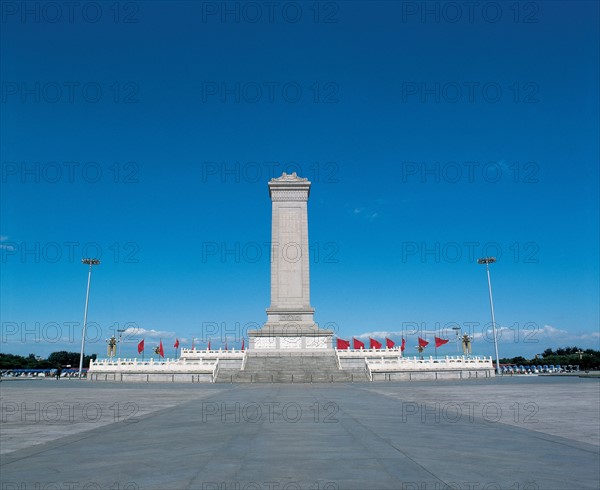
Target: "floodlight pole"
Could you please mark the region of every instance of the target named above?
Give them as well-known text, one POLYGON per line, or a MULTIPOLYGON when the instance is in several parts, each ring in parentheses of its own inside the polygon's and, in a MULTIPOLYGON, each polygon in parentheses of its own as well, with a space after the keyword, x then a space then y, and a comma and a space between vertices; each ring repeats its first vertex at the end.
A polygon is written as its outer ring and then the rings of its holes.
POLYGON ((89 299, 90 285, 91 279, 92 265, 100 265, 100 260, 96 259, 84 258, 81 263, 89 265, 87 286, 85 307, 84 314, 84 319, 82 333, 82 339, 80 357, 79 369, 78 374, 78 378, 81 379, 82 375, 83 362, 84 356, 85 339, 87 322, 87 318, 89 299))
POLYGON ((489 268, 489 264, 496 262, 496 257, 488 257, 486 258, 481 258, 478 260, 478 264, 485 264, 487 274, 489 295, 491 312, 492 324, 494 341, 496 360, 496 374, 499 375, 501 373, 499 360, 498 345, 495 319, 492 292, 490 274, 489 268))
POLYGON ((459 355, 459 338, 460 334, 459 333, 461 329, 459 326, 452 327, 456 334, 455 338, 456 340, 457 358, 459 355))

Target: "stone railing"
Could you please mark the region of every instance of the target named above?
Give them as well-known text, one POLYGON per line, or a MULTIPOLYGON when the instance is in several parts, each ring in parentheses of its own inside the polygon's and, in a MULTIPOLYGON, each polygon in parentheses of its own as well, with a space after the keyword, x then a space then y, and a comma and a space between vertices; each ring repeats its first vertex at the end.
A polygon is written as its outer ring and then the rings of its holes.
POLYGON ((113 360, 109 359, 90 361, 89 373, 114 372, 161 373, 208 373, 213 374, 216 367, 216 360, 206 360, 168 359, 156 360, 152 359, 143 361, 136 358, 130 359, 119 359, 113 360))
POLYGON ((380 359, 367 358, 366 361, 370 372, 414 371, 429 370, 458 370, 481 369, 493 369, 492 357, 464 357, 464 356, 437 358, 431 357, 422 359, 415 357, 410 358, 380 359))
POLYGON ((242 351, 233 349, 231 350, 206 350, 188 349, 185 348, 181 349, 180 358, 188 360, 212 360, 214 361, 218 359, 241 360, 246 356, 247 350, 242 351))
POLYGON ((398 358, 403 357, 399 347, 398 348, 386 349, 348 349, 340 350, 336 349, 336 353, 339 358, 375 358, 379 357, 384 358, 398 358))
POLYGON ((252 350, 248 351, 248 356, 265 357, 323 357, 332 355, 332 350, 330 349, 311 350, 307 349, 275 349, 273 350, 252 350))

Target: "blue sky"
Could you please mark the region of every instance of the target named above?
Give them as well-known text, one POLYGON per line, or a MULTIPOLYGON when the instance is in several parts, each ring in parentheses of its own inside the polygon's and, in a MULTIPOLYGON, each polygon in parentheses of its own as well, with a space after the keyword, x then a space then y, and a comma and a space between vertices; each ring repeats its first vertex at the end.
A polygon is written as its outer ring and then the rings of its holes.
POLYGON ((88 352, 105 353, 105 340, 115 329, 136 328, 121 346, 123 355, 132 355, 140 337, 151 347, 163 338, 169 355, 175 336, 186 346, 212 338, 215 347, 227 336, 235 347, 246 330, 264 322, 269 304, 270 177, 295 170, 313 182, 309 204, 309 235, 311 246, 311 298, 319 325, 333 329, 343 338, 407 334, 412 351, 418 336, 449 335, 457 324, 475 336, 474 353, 492 355, 486 270, 475 262, 483 254, 499 257, 491 272, 497 321, 501 329, 500 355, 533 355, 548 347, 571 345, 598 348, 599 343, 598 2, 525 2, 458 10, 455 3, 417 2, 335 2, 278 4, 226 2, 231 13, 223 12, 221 2, 150 2, 97 3, 71 8, 60 2, 33 2, 29 14, 16 2, 3 2, 1 40, 2 107, 1 278, 2 352, 47 354, 58 349, 79 350, 87 274, 81 255, 101 255, 102 264, 93 270, 88 352))

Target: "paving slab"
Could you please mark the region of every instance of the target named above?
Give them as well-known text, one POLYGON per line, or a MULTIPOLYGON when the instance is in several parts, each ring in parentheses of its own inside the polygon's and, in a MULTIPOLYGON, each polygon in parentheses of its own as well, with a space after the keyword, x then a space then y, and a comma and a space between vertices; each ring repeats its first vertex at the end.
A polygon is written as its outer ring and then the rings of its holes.
POLYGON ((382 489, 426 490, 433 489, 596 489, 600 487, 600 382, 595 379, 534 377, 528 378, 404 383, 203 385, 88 383, 84 381, 38 381, 0 384, 2 415, 0 430, 0 478, 2 490, 110 489, 295 490, 382 489), (62 412, 63 420, 57 419, 56 405, 74 403, 72 412, 62 412))

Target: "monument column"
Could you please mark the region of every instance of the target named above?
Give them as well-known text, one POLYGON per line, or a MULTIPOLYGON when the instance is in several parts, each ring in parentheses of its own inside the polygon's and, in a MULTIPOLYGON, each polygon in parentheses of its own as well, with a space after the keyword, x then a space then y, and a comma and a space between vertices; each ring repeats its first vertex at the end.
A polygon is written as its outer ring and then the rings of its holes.
POLYGON ((261 329, 249 332, 250 340, 250 348, 283 349, 331 348, 332 331, 320 329, 314 321, 314 311, 310 303, 310 285, 307 205, 311 184, 308 179, 299 177, 294 172, 290 175, 284 173, 281 177, 272 179, 268 184, 272 207, 271 278, 271 303, 267 311, 267 321, 261 329))

